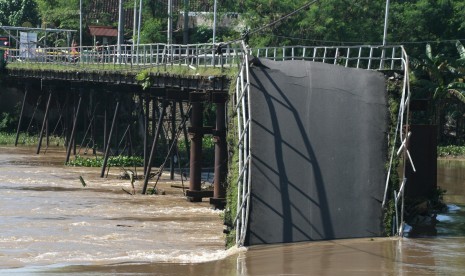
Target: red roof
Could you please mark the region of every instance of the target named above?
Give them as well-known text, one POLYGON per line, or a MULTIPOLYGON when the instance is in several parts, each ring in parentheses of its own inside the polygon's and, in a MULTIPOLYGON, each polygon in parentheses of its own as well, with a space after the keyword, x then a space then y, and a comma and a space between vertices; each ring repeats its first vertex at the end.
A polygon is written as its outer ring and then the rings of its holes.
POLYGON ((89 26, 90 33, 92 36, 107 37, 116 37, 118 36, 118 32, 116 28, 105 26, 89 26))

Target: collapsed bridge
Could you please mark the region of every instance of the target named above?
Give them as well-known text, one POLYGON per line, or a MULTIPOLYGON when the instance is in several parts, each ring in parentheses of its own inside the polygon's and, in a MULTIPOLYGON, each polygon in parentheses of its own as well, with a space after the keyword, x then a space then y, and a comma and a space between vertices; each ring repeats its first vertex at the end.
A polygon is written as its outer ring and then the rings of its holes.
MULTIPOLYGON (((400 151, 409 156, 406 145, 407 134, 402 131, 408 124, 409 89, 408 84, 408 57, 401 46, 312 47, 290 47, 250 49, 243 44, 235 47, 228 45, 220 47, 167 45, 145 46, 133 53, 129 47, 122 57, 110 50, 100 53, 89 50, 81 65, 91 67, 95 65, 96 71, 71 70, 64 72, 49 70, 7 69, 9 83, 27 82, 31 84, 24 87, 24 96, 37 100, 38 96, 27 96, 29 90, 44 94, 43 120, 36 125, 40 136, 49 134, 48 120, 54 117, 67 141, 67 160, 76 147, 76 128, 89 129, 92 142, 103 136, 103 150, 106 161, 112 149, 118 152, 117 136, 130 146, 133 133, 142 132, 144 164, 144 194, 150 178, 151 170, 160 139, 169 141, 166 161, 171 159, 170 170, 174 173, 177 140, 183 134, 186 145, 190 145, 190 185, 186 197, 192 201, 199 201, 208 196, 216 207, 224 207, 227 185, 237 186, 237 206, 228 209, 236 209, 229 223, 231 233, 236 233, 236 244, 245 245, 312 240, 380 236, 383 232, 383 210, 388 199, 394 200, 399 214, 394 220, 396 233, 402 234, 403 212, 401 206, 406 178, 401 184, 394 198, 388 192, 390 175, 394 168, 385 169, 385 163, 392 164, 396 141, 402 142, 400 151), (149 74, 145 84, 149 89, 143 90, 133 74, 121 71, 121 64, 141 69, 155 66, 189 68, 196 70, 201 67, 240 68, 236 81, 231 81, 223 74, 207 76, 182 76, 175 74, 149 74), (202 139, 203 135, 213 135, 215 142, 215 193, 201 191, 202 139), (385 72, 395 72, 402 76, 400 106, 393 132, 389 127, 385 72), (205 126, 203 117, 205 106, 215 106, 215 126, 205 126), (237 166, 237 175, 232 175, 228 184, 226 179, 227 163, 232 167, 237 166), (229 145, 229 152, 235 152, 236 156, 228 156, 227 133, 234 138, 236 145, 229 145), (56 102, 55 111, 49 108, 53 94, 56 102), (229 85, 236 85, 235 94, 229 95, 229 85), (101 73, 108 65, 113 66, 115 70, 101 73), (117 134, 119 129, 127 129, 122 136, 117 134), (169 132, 162 128, 170 124, 169 132), (396 137, 387 137, 390 132, 396 137), (187 117, 191 124, 187 128, 187 117)), ((64 49, 58 56, 55 48, 50 54, 45 50, 32 63, 74 64, 77 59, 68 57, 64 49)), ((10 54, 10 63, 22 62, 19 54, 10 54)), ((102 177, 107 168, 104 162, 102 177)), ((18 131, 23 127, 20 119, 18 131)), ((41 149, 41 137, 37 152, 41 149)))

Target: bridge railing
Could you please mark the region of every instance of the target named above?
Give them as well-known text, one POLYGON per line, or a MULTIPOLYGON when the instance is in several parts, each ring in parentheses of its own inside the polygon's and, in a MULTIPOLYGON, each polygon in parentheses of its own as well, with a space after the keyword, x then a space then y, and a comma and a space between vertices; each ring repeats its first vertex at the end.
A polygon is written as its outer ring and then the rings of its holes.
POLYGON ((403 60, 405 60, 404 53, 401 46, 378 46, 364 45, 362 46, 295 46, 273 47, 258 48, 252 49, 253 55, 259 58, 264 58, 277 61, 290 60, 303 60, 326 63, 348 67, 372 70, 403 70, 404 67, 403 60))
POLYGON ((119 51, 116 45, 92 47, 91 46, 79 47, 61 47, 41 48, 25 50, 11 49, 8 54, 8 63, 22 62, 39 63, 45 63, 67 65, 102 65, 100 64, 115 65, 146 66, 155 65, 180 65, 195 67, 225 67, 236 66, 242 58, 242 54, 239 48, 229 44, 222 47, 210 44, 194 44, 190 45, 170 44, 146 44, 138 46, 128 45, 121 45, 119 51))
MULTIPOLYGON (((219 47, 220 44, 195 44, 187 45, 158 43, 160 44, 145 44, 137 46, 131 45, 122 45, 119 52, 116 45, 94 47, 88 46, 82 47, 82 54, 79 47, 64 47, 42 48, 23 50, 10 49, 8 55, 8 63, 22 62, 45 63, 73 65, 78 64, 83 65, 98 64, 141 66, 160 65, 173 65, 197 67, 227 67, 236 66, 243 60, 243 53, 239 44, 224 44, 219 47)), ((403 70, 404 66, 402 62, 405 58, 401 46, 294 46, 255 48, 250 51, 254 56, 278 61, 287 60, 303 60, 333 64, 347 67, 360 68, 372 70, 403 70)))

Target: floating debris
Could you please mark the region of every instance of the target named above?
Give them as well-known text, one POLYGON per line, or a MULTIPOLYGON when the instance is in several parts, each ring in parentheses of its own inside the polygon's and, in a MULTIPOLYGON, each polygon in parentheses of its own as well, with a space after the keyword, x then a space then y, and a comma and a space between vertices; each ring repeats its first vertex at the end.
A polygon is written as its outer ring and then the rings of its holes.
POLYGON ((80 181, 83 187, 86 187, 87 185, 82 176, 79 176, 80 181))

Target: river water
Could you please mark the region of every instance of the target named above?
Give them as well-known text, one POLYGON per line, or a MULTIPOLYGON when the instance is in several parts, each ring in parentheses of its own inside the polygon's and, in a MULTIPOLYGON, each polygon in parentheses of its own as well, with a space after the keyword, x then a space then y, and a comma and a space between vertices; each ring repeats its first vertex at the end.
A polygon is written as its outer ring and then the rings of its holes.
MULTIPOLYGON (((36 155, 33 148, 0 147, 0 274, 31 275, 65 274, 70 275, 100 275, 104 273, 127 275, 465 275, 465 162, 456 160, 439 161, 438 184, 448 191, 445 198, 450 208, 449 213, 438 215, 437 236, 411 239, 387 238, 342 240, 252 247, 247 250, 239 249, 225 250, 221 212, 212 210, 207 202, 199 203, 190 203, 185 200, 180 189, 171 187, 172 183, 180 185, 180 180, 170 181, 165 175, 157 187, 165 191, 167 195, 129 195, 121 189, 131 190, 130 181, 118 179, 120 169, 112 168, 108 178, 102 179, 98 168, 63 167, 64 151, 60 148, 52 148, 45 154, 36 155), (85 187, 80 183, 79 175, 87 182, 85 187)), ((143 181, 135 181, 136 189, 141 187, 143 181)))

